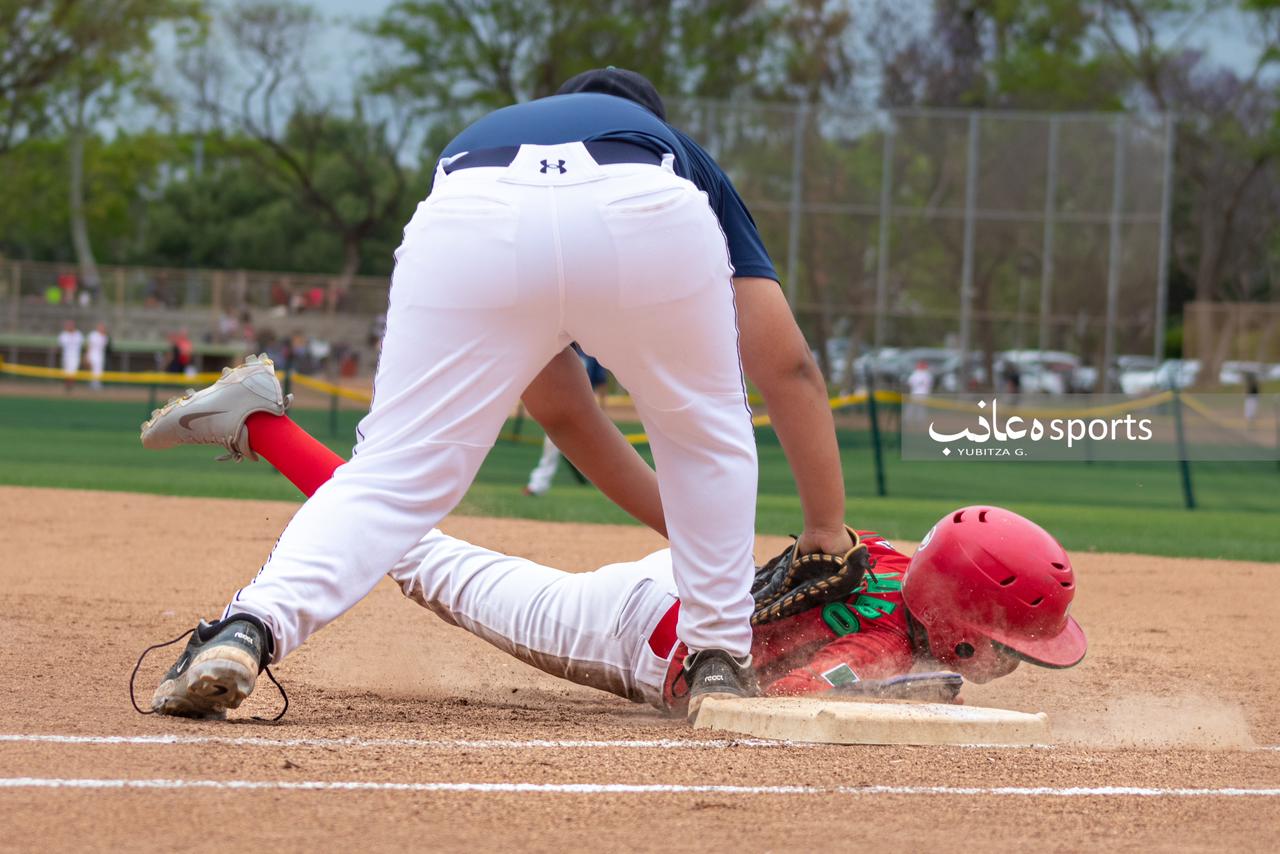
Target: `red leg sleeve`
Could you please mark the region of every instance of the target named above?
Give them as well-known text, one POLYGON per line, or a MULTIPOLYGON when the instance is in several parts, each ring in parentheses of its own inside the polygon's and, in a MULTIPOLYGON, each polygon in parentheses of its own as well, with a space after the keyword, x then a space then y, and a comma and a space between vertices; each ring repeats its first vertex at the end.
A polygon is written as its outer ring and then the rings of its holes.
POLYGON ((309 434, 287 416, 280 416, 259 412, 250 416, 247 421, 249 441, 253 451, 268 461, 300 490, 309 497, 324 483, 331 478, 334 471, 346 461, 309 434))

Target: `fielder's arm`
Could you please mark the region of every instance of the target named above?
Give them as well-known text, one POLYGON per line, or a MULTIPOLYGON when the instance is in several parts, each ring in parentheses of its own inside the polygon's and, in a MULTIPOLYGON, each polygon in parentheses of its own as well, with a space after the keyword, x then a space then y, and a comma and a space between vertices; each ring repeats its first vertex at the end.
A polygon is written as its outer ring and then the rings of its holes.
POLYGON ((763 395, 774 428, 794 476, 804 518, 804 531, 797 544, 800 554, 818 551, 841 555, 853 545, 845 529, 845 491, 840 458, 825 382, 778 283, 771 279, 752 277, 733 278, 738 318, 741 360, 745 374, 763 395))
POLYGON ((522 397, 525 407, 567 459, 608 498, 625 511, 665 537, 667 533, 656 475, 599 406, 579 357, 571 348, 567 348, 549 362, 528 387, 522 397))

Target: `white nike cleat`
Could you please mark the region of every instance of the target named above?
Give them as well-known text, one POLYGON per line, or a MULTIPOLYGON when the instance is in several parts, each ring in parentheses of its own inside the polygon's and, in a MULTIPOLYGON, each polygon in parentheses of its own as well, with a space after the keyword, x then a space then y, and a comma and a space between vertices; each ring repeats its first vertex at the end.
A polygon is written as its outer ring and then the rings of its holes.
POLYGON ((277 416, 284 415, 292 401, 292 394, 286 397, 275 374, 273 362, 264 354, 249 357, 239 367, 224 369, 221 378, 209 387, 197 392, 189 390, 182 396, 174 398, 159 409, 141 426, 141 442, 146 449, 159 450, 187 444, 219 445, 229 452, 218 460, 249 458, 257 462, 258 456, 251 450, 245 421, 254 413, 267 412, 277 416))

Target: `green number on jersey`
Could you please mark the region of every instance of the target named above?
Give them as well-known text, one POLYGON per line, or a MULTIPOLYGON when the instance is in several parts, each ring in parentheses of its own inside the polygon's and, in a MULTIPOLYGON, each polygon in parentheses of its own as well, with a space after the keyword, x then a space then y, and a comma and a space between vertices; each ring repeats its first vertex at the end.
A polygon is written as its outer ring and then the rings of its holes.
POLYGON ((861 629, 858 619, 848 608, 844 602, 834 602, 826 605, 822 611, 823 619, 836 636, 840 637, 850 634, 856 633, 861 629))

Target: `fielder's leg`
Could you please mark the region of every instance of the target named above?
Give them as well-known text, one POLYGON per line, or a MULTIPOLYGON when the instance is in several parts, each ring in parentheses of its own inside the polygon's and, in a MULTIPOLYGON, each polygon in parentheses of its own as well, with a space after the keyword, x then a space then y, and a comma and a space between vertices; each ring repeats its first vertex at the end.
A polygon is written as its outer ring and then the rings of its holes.
POLYGON ((756 466, 755 443, 737 349, 737 331, 731 275, 722 233, 703 193, 665 170, 652 168, 597 190, 596 207, 560 205, 562 232, 595 251, 565 261, 567 282, 606 282, 611 286, 572 290, 566 327, 585 349, 600 357, 632 395, 650 438, 672 550, 675 578, 681 602, 678 637, 695 653, 690 664, 691 712, 706 689, 723 686, 725 694, 752 691, 746 660, 750 656, 756 466), (708 665, 707 679, 698 678, 699 664, 708 665))
POLYGON ((477 195, 455 209, 446 201, 424 205, 406 230, 393 280, 386 333, 375 379, 375 398, 369 413, 361 422, 354 456, 323 484, 293 518, 258 577, 234 596, 226 614, 247 613, 262 619, 274 636, 273 661, 279 661, 315 632, 363 598, 392 566, 461 499, 527 383, 566 342, 557 334, 556 288, 531 264, 516 265, 513 239, 519 220, 517 207, 477 195))

